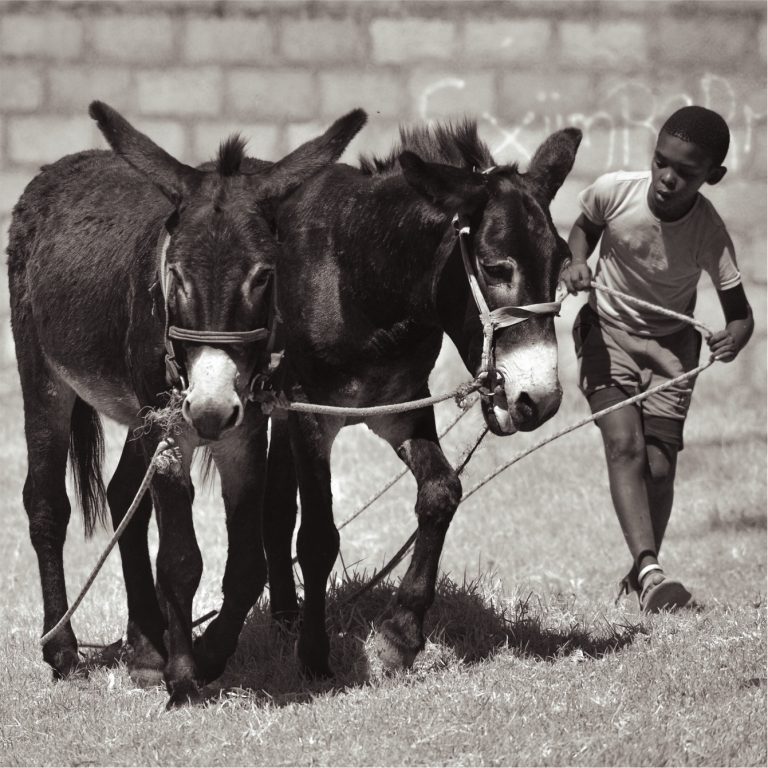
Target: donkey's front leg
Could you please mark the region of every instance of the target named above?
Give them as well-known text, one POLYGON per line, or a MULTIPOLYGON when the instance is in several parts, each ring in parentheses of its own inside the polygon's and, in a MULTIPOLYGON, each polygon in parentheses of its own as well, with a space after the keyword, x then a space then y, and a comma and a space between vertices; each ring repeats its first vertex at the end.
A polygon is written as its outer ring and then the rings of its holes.
POLYGON ((343 424, 343 419, 291 413, 290 418, 290 439, 295 462, 301 502, 301 521, 297 541, 297 554, 304 581, 304 600, 301 625, 296 648, 299 661, 303 671, 313 677, 331 677, 328 661, 330 646, 325 624, 326 583, 339 551, 339 535, 333 520, 330 467, 330 456, 333 442, 343 424))
POLYGON ((192 602, 201 578, 203 565, 193 526, 192 513, 193 488, 189 475, 190 450, 183 451, 184 466, 178 475, 156 474, 153 479, 152 498, 157 514, 159 533, 159 544, 157 558, 157 589, 167 626, 166 639, 167 660, 164 673, 166 685, 170 695, 168 707, 200 702, 202 698, 198 685, 198 677, 192 648, 192 602))
POLYGON ((235 650, 246 616, 260 595, 266 582, 266 565, 262 540, 262 515, 266 465, 267 439, 267 420, 252 406, 247 412, 244 423, 230 435, 210 447, 220 475, 227 522, 228 552, 223 581, 223 602, 220 612, 196 641, 194 647, 198 671, 205 681, 213 680, 223 672, 227 661, 235 650))
MULTIPOLYGON (((158 602, 152 570, 147 537, 152 508, 150 494, 144 494, 132 519, 120 538, 119 543, 128 607, 127 642, 129 650, 128 668, 131 678, 140 685, 156 685, 161 682, 166 659, 163 637, 165 622, 158 602)), ((120 460, 107 489, 107 495, 114 529, 120 525, 147 471, 148 460, 140 443, 129 430, 120 460)))
POLYGON ((411 418, 418 419, 413 425, 413 436, 398 444, 397 453, 410 469, 417 481, 417 499, 415 509, 418 521, 417 535, 411 562, 398 590, 396 608, 393 617, 383 623, 377 643, 377 652, 385 669, 391 671, 411 665, 416 655, 424 646, 423 624, 425 613, 433 603, 439 562, 447 530, 461 498, 462 489, 458 476, 447 460, 438 443, 433 412, 430 407, 428 414, 420 411, 414 416, 405 415, 390 422, 386 427, 379 424, 370 426, 395 446, 397 435, 402 434, 403 422, 411 418))

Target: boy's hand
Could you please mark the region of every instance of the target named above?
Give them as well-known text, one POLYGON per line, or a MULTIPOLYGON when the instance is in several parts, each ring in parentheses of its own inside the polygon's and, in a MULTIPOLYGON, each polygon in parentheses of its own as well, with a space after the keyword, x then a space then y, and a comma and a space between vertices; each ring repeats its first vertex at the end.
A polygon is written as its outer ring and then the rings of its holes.
POLYGON ((592 279, 592 271, 586 262, 576 262, 572 261, 567 263, 561 272, 560 278, 563 283, 570 294, 575 294, 581 290, 589 290, 592 279))
POLYGON ((729 329, 727 329, 714 333, 707 339, 707 343, 712 353, 712 358, 722 362, 729 362, 735 359, 741 347, 729 329))

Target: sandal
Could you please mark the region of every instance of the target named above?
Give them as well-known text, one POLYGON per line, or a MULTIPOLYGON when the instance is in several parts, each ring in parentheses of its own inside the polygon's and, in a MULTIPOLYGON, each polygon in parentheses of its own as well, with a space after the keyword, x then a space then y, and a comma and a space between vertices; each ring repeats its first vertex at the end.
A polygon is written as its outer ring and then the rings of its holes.
POLYGON ((657 613, 662 610, 674 611, 687 605, 692 596, 680 581, 666 577, 660 565, 656 564, 651 564, 642 569, 638 575, 638 580, 642 586, 640 594, 640 603, 641 611, 645 613, 657 613), (659 572, 651 575, 655 571, 659 572))

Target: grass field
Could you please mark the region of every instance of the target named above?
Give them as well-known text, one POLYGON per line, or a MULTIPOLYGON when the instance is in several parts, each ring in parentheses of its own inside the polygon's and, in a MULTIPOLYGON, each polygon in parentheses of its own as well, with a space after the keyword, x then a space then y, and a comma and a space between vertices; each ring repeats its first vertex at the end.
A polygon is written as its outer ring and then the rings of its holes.
MULTIPOLYGON (((20 493, 26 468, 18 385, 12 369, 0 374, 4 411, 0 444, 2 625, 0 632, 0 765, 766 765, 766 313, 764 280, 747 288, 759 323, 753 340, 735 363, 714 365, 699 380, 680 461, 675 508, 662 555, 665 566, 692 587, 698 606, 679 615, 643 618, 632 600, 613 606, 617 583, 630 564, 611 506, 599 433, 590 425, 526 457, 460 507, 446 541, 438 599, 429 616, 430 641, 412 671, 382 680, 364 652, 370 627, 382 619, 395 592, 387 583, 356 604, 343 602, 356 583, 388 559, 412 530, 414 487, 409 477, 341 533, 343 562, 337 562, 329 614, 335 680, 324 686, 301 680, 292 657, 292 640, 271 628, 263 604, 250 616, 237 653, 222 678, 210 687, 210 705, 166 713, 164 689, 136 690, 123 667, 95 669, 88 679, 54 684, 35 642, 43 621, 36 560, 29 542, 20 493)), ((344 430, 333 455, 337 521, 342 521, 400 466, 389 450, 361 427, 344 430)), ((569 327, 578 303, 571 299, 558 323, 565 397, 559 414, 537 434, 485 440, 464 477, 465 488, 533 442, 588 413, 576 389, 569 327)), ((112 556, 73 622, 81 641, 114 641, 127 619, 117 554, 112 556)), ((226 545, 221 507, 214 490, 200 495, 194 516, 206 568, 196 602, 196 615, 217 606, 226 545)), ((74 596, 108 538, 105 531, 85 543, 75 515, 65 551, 69 590, 74 596)), ((434 373, 433 392, 447 391, 467 377, 448 348, 434 373)), ((444 441, 449 457, 456 457, 481 426, 479 414, 472 411, 444 441)), ((716 327, 721 323, 714 292, 703 289, 697 316, 716 327)), ((113 426, 108 429, 109 464, 114 466, 123 436, 113 426)), ((454 417, 452 405, 437 411, 441 425, 454 417)))

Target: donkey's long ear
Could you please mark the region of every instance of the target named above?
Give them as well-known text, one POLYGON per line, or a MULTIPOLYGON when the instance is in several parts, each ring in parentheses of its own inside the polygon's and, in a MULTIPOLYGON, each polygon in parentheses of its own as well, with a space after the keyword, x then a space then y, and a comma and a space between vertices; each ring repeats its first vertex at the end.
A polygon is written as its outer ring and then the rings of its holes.
POLYGON ((337 161, 350 142, 367 121, 367 115, 363 109, 356 109, 335 121, 322 135, 305 143, 273 165, 266 177, 254 178, 254 183, 258 185, 259 197, 283 198, 292 192, 302 183, 327 166, 337 161))
POLYGON ((202 177, 202 173, 178 161, 162 149, 146 136, 137 130, 116 111, 101 101, 93 101, 89 107, 89 114, 97 123, 99 128, 114 152, 149 179, 171 201, 176 205, 196 187, 202 177))
POLYGON ((423 161, 419 156, 412 152, 406 150, 398 158, 406 180, 411 187, 429 202, 449 214, 460 212, 470 213, 486 201, 487 197, 486 177, 479 173, 447 165, 423 161))
POLYGON ((582 138, 582 132, 575 128, 566 128, 552 134, 540 145, 530 163, 528 172, 529 176, 540 190, 547 203, 552 200, 573 166, 577 150, 582 138))

